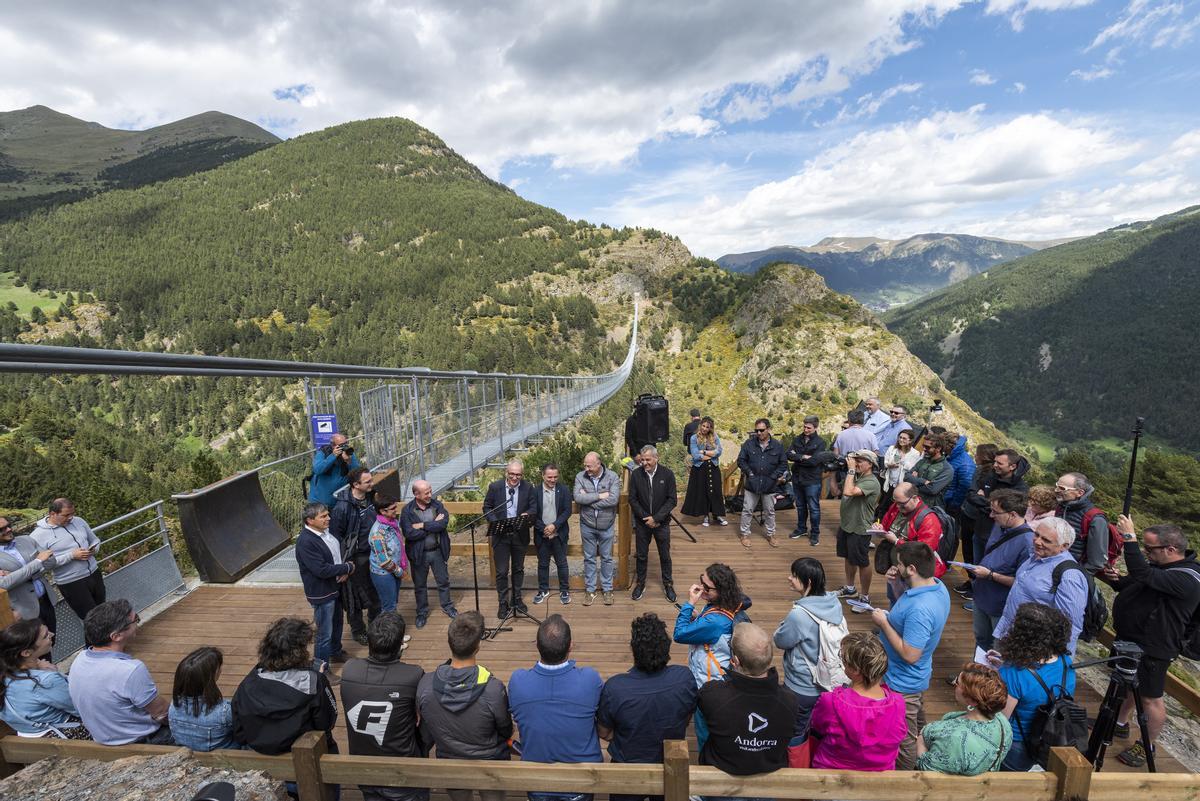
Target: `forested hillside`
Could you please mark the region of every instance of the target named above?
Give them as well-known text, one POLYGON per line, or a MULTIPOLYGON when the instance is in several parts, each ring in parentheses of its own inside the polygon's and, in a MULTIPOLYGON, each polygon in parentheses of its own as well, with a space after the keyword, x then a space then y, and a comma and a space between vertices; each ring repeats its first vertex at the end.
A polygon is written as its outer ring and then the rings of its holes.
POLYGON ((970 279, 889 314, 887 324, 962 397, 1001 426, 1022 421, 1034 423, 1066 442, 1124 434, 1135 415, 1146 416, 1148 431, 1161 440, 1192 451, 1200 447, 1200 432, 1189 400, 1194 394, 1200 346, 1194 332, 1200 289, 1200 207, 1193 207, 1149 223, 1123 226, 1089 238, 1039 252, 970 279))

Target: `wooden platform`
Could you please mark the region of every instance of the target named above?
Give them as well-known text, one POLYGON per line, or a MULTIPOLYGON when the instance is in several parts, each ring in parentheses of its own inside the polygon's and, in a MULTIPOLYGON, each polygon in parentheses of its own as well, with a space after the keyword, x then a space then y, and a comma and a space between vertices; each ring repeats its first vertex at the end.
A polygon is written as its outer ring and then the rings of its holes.
MULTIPOLYGON (((177 662, 194 647, 216 644, 226 655, 220 685, 228 698, 254 665, 257 643, 269 622, 285 614, 311 618, 311 611, 299 588, 269 588, 205 585, 143 626, 131 652, 147 663, 161 691, 169 694, 177 662)), ((694 545, 674 526, 671 534, 675 584, 682 601, 706 564, 719 560, 733 566, 752 601, 751 618, 771 633, 790 608, 795 597, 786 583, 791 561, 801 556, 815 556, 823 561, 832 587, 841 586, 844 568, 834 553, 833 534, 825 533, 815 548, 806 539, 793 541, 786 538, 794 523, 794 512, 779 512, 780 548, 770 549, 756 523, 752 549, 743 549, 736 539, 736 515, 729 516, 730 527, 688 525, 699 541, 694 545)), ((605 678, 630 668, 629 621, 638 614, 653 610, 667 621, 669 632, 678 611, 662 594, 656 551, 652 547, 646 596, 635 604, 626 592, 617 593, 615 606, 582 607, 582 593, 573 593, 571 605, 561 606, 555 593, 541 606, 529 606, 535 617, 561 612, 572 624, 574 644, 572 656, 581 664, 594 666, 605 678)), ((934 680, 926 696, 927 717, 932 721, 957 708, 952 689, 943 680, 974 655, 971 617, 955 594, 951 617, 934 658, 934 680)), ((484 644, 479 661, 506 681, 515 668, 531 666, 536 660, 535 625, 518 621, 514 630, 484 644)), ((445 638, 448 619, 436 607, 436 594, 431 592, 434 607, 429 624, 423 630, 409 629, 413 638, 404 658, 431 670, 449 657, 445 638)), ((497 600, 494 590, 481 590, 481 612, 493 623, 497 600)), ((823 529, 832 533, 837 522, 837 502, 823 502, 823 529)), ((410 622, 414 619, 414 599, 407 585, 400 598, 400 610, 410 622)), ((536 586, 536 560, 531 554, 526 569, 527 602, 536 586)), ((1158 761, 1160 772, 1186 770, 1163 750, 1158 761)), ((1093 711, 1100 699, 1094 691, 1081 683, 1080 700, 1093 711)), ((468 591, 453 592, 459 610, 474 609, 473 595, 468 591)), ((852 631, 872 628, 868 616, 848 614, 852 631)), ((1119 750, 1115 744, 1104 767, 1106 771, 1128 770, 1114 758, 1119 750)), ((348 629, 343 644, 352 655, 365 655, 366 649, 350 639, 348 629)), ((673 646, 672 661, 686 664, 686 646, 673 646)), ((346 743, 344 721, 334 731, 344 753, 346 743)), ((873 586, 873 595, 885 598, 881 579, 873 586)), ((947 576, 957 582, 962 578, 953 572, 947 576)))

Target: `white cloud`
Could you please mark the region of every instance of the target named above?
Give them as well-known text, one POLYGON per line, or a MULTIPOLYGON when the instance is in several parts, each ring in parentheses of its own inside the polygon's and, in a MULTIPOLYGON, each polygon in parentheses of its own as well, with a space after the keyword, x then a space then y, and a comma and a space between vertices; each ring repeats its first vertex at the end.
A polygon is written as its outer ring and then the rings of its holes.
POLYGON ((1191 41, 1200 23, 1200 14, 1194 14, 1189 20, 1187 4, 1176 0, 1132 0, 1117 21, 1099 32, 1087 49, 1091 50, 1112 42, 1147 42, 1152 49, 1162 47, 1179 47, 1191 41))
POLYGON ((983 69, 972 69, 970 72, 969 82, 973 85, 984 86, 991 85, 996 83, 996 79, 983 69))
POLYGON ((1013 83, 1010 91, 1018 95, 1023 94, 1026 90, 1027 86, 1023 83, 1018 81, 1013 83))
POLYGON ((876 115, 883 105, 898 95, 918 92, 922 87, 922 83, 904 83, 889 88, 877 95, 873 93, 868 93, 858 98, 857 102, 844 106, 829 124, 839 124, 852 121, 868 119, 876 115))
POLYGON ((428 0, 384 3, 368 0, 340 5, 336 14, 318 0, 265 0, 259 3, 162 4, 141 0, 115 5, 68 0, 44 0, 0 19, 0 99, 10 108, 39 103, 103 124, 156 124, 214 108, 263 123, 272 119, 289 136, 353 119, 404 115, 431 129, 494 176, 507 161, 523 157, 548 158, 556 167, 608 168, 631 160, 642 145, 658 138, 709 136, 723 123, 759 119, 776 110, 836 94, 892 56, 918 46, 920 33, 968 0, 854 0, 830 5, 822 0, 763 0, 749 14, 741 3, 661 4, 621 0, 601 4, 580 0, 548 4, 531 0, 465 7, 428 0))
POLYGON ((1115 74, 1114 70, 1108 67, 1100 65, 1095 65, 1091 68, 1086 70, 1082 69, 1076 69, 1071 72, 1069 76, 1077 78, 1085 82, 1090 82, 1107 78, 1115 74))
POLYGON ((991 14, 1008 16, 1013 29, 1019 31, 1023 29, 1026 15, 1032 11, 1056 11, 1073 9, 1089 5, 1095 0, 987 0, 986 13, 991 14))
POLYGON ((740 189, 736 174, 726 168, 719 182, 706 182, 710 169, 677 176, 678 186, 667 192, 635 194, 610 210, 620 221, 636 221, 673 231, 700 254, 715 257, 727 252, 751 250, 779 244, 804 244, 831 234, 905 235, 931 229, 945 230, 988 209, 1035 203, 1041 192, 1132 156, 1138 147, 1091 121, 1060 119, 1045 113, 991 120, 980 105, 964 111, 939 113, 924 119, 859 134, 848 141, 827 147, 787 179, 763 182, 747 190, 740 189))

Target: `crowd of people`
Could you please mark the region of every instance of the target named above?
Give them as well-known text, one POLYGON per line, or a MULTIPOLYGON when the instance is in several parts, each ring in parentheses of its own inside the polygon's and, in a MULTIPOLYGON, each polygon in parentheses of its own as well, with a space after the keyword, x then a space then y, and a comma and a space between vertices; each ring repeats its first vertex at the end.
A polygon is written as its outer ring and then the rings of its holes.
MULTIPOLYGON (((841 513, 834 537, 846 580, 838 588, 815 557, 795 558, 786 581, 797 600, 772 633, 750 620, 752 601, 732 567, 713 562, 678 599, 673 580, 669 529, 677 502, 676 478, 650 443, 627 466, 637 556, 632 601, 645 595, 651 541, 657 548, 664 596, 680 608, 673 625, 649 612, 630 621, 631 669, 607 678, 572 659, 572 628, 560 614, 548 614, 537 629, 537 662, 503 681, 478 661, 486 626, 478 611, 458 612, 449 591, 450 515, 425 481, 415 481, 407 504, 374 488, 373 476, 335 441, 327 454, 346 491, 305 505, 295 553, 313 620, 280 618, 262 636, 255 665, 228 700, 218 687, 224 657, 218 647, 200 647, 179 662, 170 695, 160 693, 144 663, 129 654, 141 619, 126 599, 107 601, 95 556, 100 541, 66 498, 56 499, 30 535, 15 537, 7 519, 0 526, 0 586, 8 590, 19 621, 0 632, 0 718, 22 735, 94 740, 102 744, 175 743, 200 751, 234 747, 281 755, 306 731, 324 732, 333 752, 332 730, 342 714, 353 754, 570 763, 603 762, 602 741, 614 762, 661 762, 664 742, 695 733, 701 761, 735 775, 756 775, 789 766, 871 771, 922 770, 964 775, 1045 765, 1045 707, 1075 694, 1075 647, 1095 620, 1096 580, 1112 585, 1115 636, 1141 646, 1137 672, 1152 749, 1166 719, 1163 698, 1167 668, 1186 649, 1200 647, 1200 568, 1179 527, 1163 524, 1139 531, 1127 515, 1110 522, 1095 505, 1087 476, 1067 472, 1052 486, 1026 484, 1029 462, 1014 451, 981 444, 970 458, 965 437, 941 429, 914 430, 903 407, 869 399, 827 446, 811 416, 787 449, 773 437, 769 419, 759 419, 736 457, 743 477, 738 542, 751 549, 756 518, 770 547, 778 549, 775 503, 787 483, 797 504, 795 538, 821 542, 821 489, 832 472, 841 513), (449 658, 431 672, 402 660, 410 634, 396 604, 403 578, 413 582, 416 629, 428 624, 430 570, 446 617, 449 658), (933 677, 933 658, 948 623, 955 593, 970 612, 977 655, 949 677, 933 677), (55 622, 46 573, 83 621, 86 646, 65 676, 50 660, 55 622), (932 682, 951 682, 959 710, 928 722, 923 702, 932 682), (341 646, 344 622, 368 656, 352 659, 341 646), (869 615, 874 632, 849 632, 846 614, 869 615), (671 665, 671 642, 687 646, 687 665, 671 665), (877 575, 885 590, 871 594, 877 575)), ((551 598, 550 563, 555 563, 560 605, 571 604, 566 558, 570 518, 576 505, 584 558, 584 605, 613 605, 613 542, 622 480, 591 452, 569 489, 555 464, 543 465, 538 486, 524 479, 524 463, 513 459, 484 495, 501 620, 524 606, 524 562, 531 538, 537 555, 537 605, 551 598)), ((714 421, 695 410, 687 439, 689 477, 682 512, 719 527, 729 525, 714 421)), ((428 799, 428 789, 363 786, 366 799, 428 799)), ((534 792, 531 801, 588 801, 590 794, 534 792)), ((1117 757, 1137 767, 1148 757, 1139 741, 1117 757)), ((1129 738, 1132 698, 1120 712, 1116 738, 1129 738)), ((479 791, 481 801, 500 801, 503 791, 479 791)), ((454 801, 468 801, 473 791, 448 789, 454 801)))

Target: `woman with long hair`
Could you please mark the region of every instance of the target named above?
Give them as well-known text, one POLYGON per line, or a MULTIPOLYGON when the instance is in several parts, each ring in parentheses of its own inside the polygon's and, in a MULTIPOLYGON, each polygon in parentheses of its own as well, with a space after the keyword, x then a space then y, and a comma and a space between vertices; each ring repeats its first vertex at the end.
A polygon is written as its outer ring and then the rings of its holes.
POLYGON ((917 743, 918 756, 917 769, 956 775, 973 776, 986 772, 999 770, 1012 744, 1012 729, 1006 716, 1000 713, 1005 707, 1008 698, 1005 684, 995 669, 973 662, 966 662, 955 681, 955 698, 966 710, 947 713, 941 720, 928 724, 920 733, 917 743))
POLYGON ((713 418, 706 416, 701 421, 696 432, 689 440, 689 478, 684 502, 681 511, 683 515, 703 517, 702 526, 710 526, 710 518, 719 525, 727 525, 722 479, 719 460, 722 453, 721 441, 715 432, 713 418))
POLYGON ((223 697, 218 685, 223 663, 223 654, 217 647, 205 646, 193 651, 183 658, 177 667, 174 676, 171 706, 168 713, 172 734, 177 744, 199 752, 242 747, 233 736, 233 722, 231 702, 223 697))
POLYGON ((844 671, 851 684, 821 695, 812 711, 809 730, 812 746, 811 768, 881 771, 894 769, 900 745, 907 734, 904 696, 890 689, 882 683, 888 667, 888 657, 878 637, 868 632, 851 632, 842 641, 840 653, 844 671))
POLYGON ((884 477, 883 492, 876 513, 876 518, 881 518, 891 505, 895 487, 903 481, 903 475, 913 468, 923 455, 921 451, 913 447, 913 431, 905 430, 897 434, 896 443, 888 448, 884 456, 884 477))
POLYGON ((1068 650, 1071 628, 1070 621, 1057 609, 1046 604, 1026 603, 1020 606, 1006 635, 995 644, 1003 662, 999 672, 1007 688, 1007 699, 1004 711, 1012 723, 1013 743, 1002 765, 1002 771, 1028 771, 1036 762, 1027 749, 1026 734, 1029 730, 1037 708, 1049 702, 1051 696, 1074 695, 1076 676, 1068 650))
POLYGON ((395 612, 402 578, 408 567, 403 534, 398 520, 401 510, 401 504, 397 499, 382 493, 377 493, 374 503, 377 512, 376 521, 371 527, 368 537, 370 552, 369 560, 371 579, 380 600, 380 612, 395 612))
POLYGON ((0 718, 20 734, 27 736, 47 736, 64 739, 91 740, 91 735, 83 725, 69 693, 68 680, 48 659, 52 649, 54 635, 38 618, 16 622, 0 632, 0 718))

